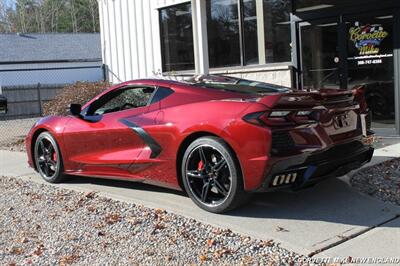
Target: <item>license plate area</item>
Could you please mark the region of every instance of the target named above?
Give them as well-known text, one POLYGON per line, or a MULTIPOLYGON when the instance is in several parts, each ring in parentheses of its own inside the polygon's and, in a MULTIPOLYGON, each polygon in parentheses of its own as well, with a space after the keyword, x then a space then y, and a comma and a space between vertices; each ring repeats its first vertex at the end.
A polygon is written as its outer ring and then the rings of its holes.
POLYGON ((356 130, 357 129, 357 125, 358 117, 357 113, 352 110, 350 111, 333 114, 330 122, 329 125, 325 124, 325 129, 329 135, 336 135, 345 133, 356 130))

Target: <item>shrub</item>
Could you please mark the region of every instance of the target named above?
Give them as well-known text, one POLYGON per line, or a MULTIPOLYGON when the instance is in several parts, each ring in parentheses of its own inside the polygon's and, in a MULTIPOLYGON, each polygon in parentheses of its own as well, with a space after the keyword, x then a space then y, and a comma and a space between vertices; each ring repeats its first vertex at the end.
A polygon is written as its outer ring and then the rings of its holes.
POLYGON ((109 82, 98 82, 94 83, 88 82, 78 82, 74 84, 64 87, 58 95, 52 100, 48 102, 43 104, 43 116, 54 115, 68 115, 68 106, 72 103, 80 104, 83 105, 90 100, 110 86, 109 82))

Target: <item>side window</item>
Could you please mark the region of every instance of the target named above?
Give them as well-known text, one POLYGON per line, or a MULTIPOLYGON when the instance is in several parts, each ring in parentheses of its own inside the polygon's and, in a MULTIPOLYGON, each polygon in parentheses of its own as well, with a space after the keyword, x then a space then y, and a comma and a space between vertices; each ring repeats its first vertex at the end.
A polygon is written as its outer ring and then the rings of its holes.
POLYGON ((154 92, 155 88, 143 88, 131 87, 126 89, 122 88, 110 93, 112 95, 104 95, 104 98, 99 99, 98 103, 94 103, 93 107, 91 107, 88 113, 89 114, 101 115, 102 114, 125 110, 146 106, 149 102, 154 92))
POLYGON ((174 93, 174 91, 172 89, 163 87, 159 87, 151 100, 151 104, 158 102, 162 100, 170 95, 174 93))

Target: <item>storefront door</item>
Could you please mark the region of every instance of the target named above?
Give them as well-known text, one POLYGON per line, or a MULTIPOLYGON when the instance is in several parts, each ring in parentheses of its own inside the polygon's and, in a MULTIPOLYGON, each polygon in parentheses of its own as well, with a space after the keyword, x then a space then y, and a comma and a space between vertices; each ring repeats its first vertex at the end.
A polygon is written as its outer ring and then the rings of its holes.
POLYGON ((299 23, 299 37, 300 43, 299 47, 300 61, 300 80, 302 89, 319 89, 323 88, 350 89, 360 85, 365 87, 365 96, 372 113, 373 128, 395 128, 395 99, 393 45, 393 15, 387 14, 371 14, 348 16, 341 16, 335 19, 308 21, 299 23))
POLYGON ((373 121, 373 127, 378 128, 394 127, 395 119, 394 67, 393 46, 394 41, 393 36, 393 17, 390 13, 380 15, 366 15, 350 16, 345 18, 347 38, 348 89, 361 85, 365 87, 365 95, 369 108, 371 109, 373 121))
POLYGON ((330 88, 344 89, 345 85, 342 74, 344 71, 341 62, 341 57, 339 46, 340 35, 338 33, 340 26, 339 19, 323 20, 318 20, 299 23, 300 43, 300 52, 301 68, 302 68, 300 81, 303 89, 311 89, 311 90, 329 87, 330 88))

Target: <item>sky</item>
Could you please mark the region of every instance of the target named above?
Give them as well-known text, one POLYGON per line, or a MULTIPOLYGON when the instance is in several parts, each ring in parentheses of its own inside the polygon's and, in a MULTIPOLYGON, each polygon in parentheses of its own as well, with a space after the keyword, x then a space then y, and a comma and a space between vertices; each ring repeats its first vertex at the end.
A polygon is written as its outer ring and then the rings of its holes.
POLYGON ((6 4, 4 5, 8 7, 13 7, 14 9, 16 0, 0 0, 1 1, 6 4))

